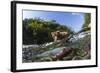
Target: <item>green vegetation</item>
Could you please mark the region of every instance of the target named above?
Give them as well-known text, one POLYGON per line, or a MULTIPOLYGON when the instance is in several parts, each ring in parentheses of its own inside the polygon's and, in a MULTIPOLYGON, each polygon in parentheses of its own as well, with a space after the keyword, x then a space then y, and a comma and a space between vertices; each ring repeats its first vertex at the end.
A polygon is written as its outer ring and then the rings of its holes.
POLYGON ((90 13, 86 13, 85 16, 85 21, 82 27, 82 28, 87 27, 88 27, 88 26, 91 22, 91 14, 90 13))
POLYGON ((23 44, 42 44, 53 41, 52 37, 51 36, 51 32, 58 30, 61 31, 66 31, 70 33, 71 34, 75 33, 74 32, 72 29, 66 26, 62 25, 58 23, 54 20, 50 21, 45 21, 41 19, 37 18, 33 19, 24 19, 23 22, 23 44))

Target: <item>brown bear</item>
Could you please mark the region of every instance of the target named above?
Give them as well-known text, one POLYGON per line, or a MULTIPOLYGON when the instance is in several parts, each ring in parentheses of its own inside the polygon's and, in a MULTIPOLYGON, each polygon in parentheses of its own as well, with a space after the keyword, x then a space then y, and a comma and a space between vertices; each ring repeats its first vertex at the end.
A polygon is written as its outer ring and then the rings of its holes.
POLYGON ((68 37, 69 36, 68 32, 62 31, 54 31, 56 32, 51 32, 52 37, 55 43, 57 40, 61 40, 68 37))

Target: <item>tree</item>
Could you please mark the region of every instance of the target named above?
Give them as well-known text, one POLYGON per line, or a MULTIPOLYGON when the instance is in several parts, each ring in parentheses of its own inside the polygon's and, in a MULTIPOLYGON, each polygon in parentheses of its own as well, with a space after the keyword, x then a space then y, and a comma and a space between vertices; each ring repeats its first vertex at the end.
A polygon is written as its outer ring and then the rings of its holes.
POLYGON ((82 27, 82 28, 87 27, 88 27, 88 26, 91 22, 91 14, 90 13, 86 13, 85 16, 85 21, 82 27))

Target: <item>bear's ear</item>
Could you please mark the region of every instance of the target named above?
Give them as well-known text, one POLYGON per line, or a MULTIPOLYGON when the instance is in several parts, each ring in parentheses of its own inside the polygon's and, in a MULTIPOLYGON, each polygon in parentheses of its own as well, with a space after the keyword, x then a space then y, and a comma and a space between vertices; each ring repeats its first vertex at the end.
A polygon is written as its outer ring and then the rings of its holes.
POLYGON ((55 35, 55 32, 51 32, 52 37, 56 36, 55 35))
POLYGON ((53 33, 55 32, 51 32, 51 35, 55 34, 53 33))
POLYGON ((61 33, 60 31, 56 31, 56 35, 57 35, 61 33))

